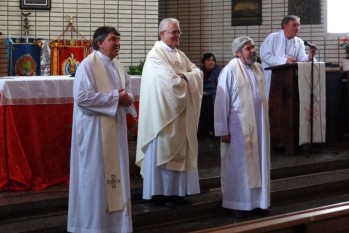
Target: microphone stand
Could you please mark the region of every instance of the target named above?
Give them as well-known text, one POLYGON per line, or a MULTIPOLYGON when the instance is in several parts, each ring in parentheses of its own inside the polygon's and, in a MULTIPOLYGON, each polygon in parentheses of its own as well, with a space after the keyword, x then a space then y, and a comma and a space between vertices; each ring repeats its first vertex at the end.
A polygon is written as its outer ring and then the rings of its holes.
MULTIPOLYGON (((312 51, 311 62, 311 82, 310 99, 310 133, 310 148, 312 148, 313 142, 313 116, 314 98, 314 54, 312 51)), ((311 49, 313 49, 312 47, 311 49)))

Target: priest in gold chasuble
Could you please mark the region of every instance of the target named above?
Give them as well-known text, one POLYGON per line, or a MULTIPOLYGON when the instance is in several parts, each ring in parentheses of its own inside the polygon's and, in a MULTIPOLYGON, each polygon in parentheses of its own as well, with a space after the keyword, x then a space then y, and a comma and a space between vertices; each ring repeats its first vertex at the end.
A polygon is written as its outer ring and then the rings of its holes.
POLYGON ((143 69, 140 96, 140 103, 138 127, 137 155, 136 160, 137 165, 141 167, 141 171, 143 178, 143 199, 151 199, 157 204, 190 204, 189 200, 182 198, 186 195, 196 194, 200 192, 198 174, 197 160, 198 152, 197 130, 201 104, 203 75, 200 69, 191 62, 184 53, 176 48, 179 43, 181 33, 178 20, 171 18, 161 20, 159 28, 160 41, 156 41, 155 45, 147 55, 143 69))
POLYGON ((75 76, 73 89, 74 103, 72 138, 68 217, 68 232, 100 233, 105 232, 132 232, 132 220, 131 215, 129 166, 126 119, 126 113, 137 114, 133 105, 133 97, 131 93, 131 82, 130 78, 116 58, 120 48, 120 34, 114 27, 100 27, 95 32, 93 38, 93 46, 96 51, 92 53, 80 63, 75 76))

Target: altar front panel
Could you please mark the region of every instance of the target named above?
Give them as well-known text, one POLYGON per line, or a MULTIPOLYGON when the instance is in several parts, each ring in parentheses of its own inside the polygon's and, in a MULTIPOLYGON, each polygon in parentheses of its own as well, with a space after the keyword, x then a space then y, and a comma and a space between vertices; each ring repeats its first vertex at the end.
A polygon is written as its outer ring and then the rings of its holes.
POLYGON ((56 184, 63 183, 67 184, 69 179, 69 165, 72 117, 72 103, 68 104, 50 104, 28 105, 12 105, 0 106, 0 111, 1 115, 0 120, 3 124, 0 134, 3 143, 0 146, 1 156, 0 190, 40 190, 56 184))
MULTIPOLYGON (((33 76, 29 77, 0 77, 0 84, 0 190, 40 190, 58 184, 68 184, 69 178, 69 170, 73 105, 73 78, 66 76, 33 76)), ((135 77, 131 79, 134 91, 139 93, 140 77, 135 77)), ((127 125, 131 128, 137 119, 129 116, 130 120, 127 125)))
POLYGON ((0 161, 1 165, 0 178, 0 190, 40 190, 56 184, 63 183, 67 184, 69 179, 69 165, 71 132, 73 101, 72 92, 73 79, 66 76, 48 76, 46 77, 36 76, 30 77, 2 77, 0 80, 0 121, 2 126, 0 130, 0 161))

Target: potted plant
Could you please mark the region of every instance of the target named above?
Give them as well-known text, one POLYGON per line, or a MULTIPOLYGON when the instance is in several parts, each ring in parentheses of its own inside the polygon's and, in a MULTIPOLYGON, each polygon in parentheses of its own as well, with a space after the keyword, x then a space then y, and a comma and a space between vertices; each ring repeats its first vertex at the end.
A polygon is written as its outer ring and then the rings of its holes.
POLYGON ((130 75, 141 75, 142 73, 143 68, 145 60, 144 62, 144 60, 140 60, 140 63, 138 65, 132 66, 134 65, 129 66, 127 73, 130 75))
POLYGON ((343 71, 344 70, 349 70, 349 38, 347 37, 344 37, 340 38, 340 40, 339 47, 344 48, 346 53, 346 58, 342 60, 343 71))

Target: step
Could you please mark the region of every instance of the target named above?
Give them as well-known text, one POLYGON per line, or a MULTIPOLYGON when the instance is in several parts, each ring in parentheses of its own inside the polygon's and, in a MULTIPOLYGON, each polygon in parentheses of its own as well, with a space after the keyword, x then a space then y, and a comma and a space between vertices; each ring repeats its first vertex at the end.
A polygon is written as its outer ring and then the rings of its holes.
POLYGON ((322 154, 290 156, 278 155, 284 157, 276 159, 272 157, 271 164, 272 162, 271 178, 272 180, 284 178, 304 175, 324 172, 349 168, 349 153, 345 153, 335 154, 322 154))
POLYGON ((63 211, 57 211, 50 213, 43 214, 37 215, 33 215, 26 217, 17 218, 10 220, 5 221, 1 221, 0 228, 0 232, 6 233, 10 233, 14 232, 19 233, 27 233, 31 232, 40 233, 38 232, 46 233, 59 233, 66 232, 67 216, 67 210, 63 211))
POLYGON ((68 202, 68 187, 65 185, 57 185, 44 190, 38 191, 27 191, 23 192, 13 191, 6 191, 0 192, 0 224, 5 221, 10 220, 14 218, 19 218, 38 215, 43 215, 51 213, 56 211, 58 212, 67 210, 68 202))
MULTIPOLYGON (((292 202, 300 200, 307 196, 320 195, 321 193, 330 194, 334 194, 339 193, 343 190, 348 191, 349 171, 348 169, 342 169, 344 167, 348 168, 349 153, 342 153, 339 155, 331 155, 323 154, 306 157, 302 156, 285 156, 280 160, 276 160, 272 158, 271 185, 271 198, 273 211, 276 206, 281 206, 287 203, 292 206, 292 202), (329 171, 330 169, 340 169, 336 171, 329 171), (287 173, 293 176, 285 175, 287 173), (308 173, 318 172, 314 174, 308 173)), ((66 214, 68 202, 68 187, 63 185, 49 188, 41 191, 12 192, 0 192, 0 232, 12 232, 10 231, 3 231, 4 227, 15 227, 21 224, 26 225, 28 222, 28 228, 17 228, 20 229, 26 229, 22 232, 30 232, 30 224, 37 226, 33 231, 39 233, 41 228, 43 232, 63 232, 66 228, 66 214), (43 226, 39 228, 41 222, 43 226)), ((142 200, 141 196, 142 192, 142 179, 133 177, 131 180, 131 188, 134 226, 138 229, 145 229, 156 225, 159 218, 163 223, 168 224, 173 219, 180 221, 182 226, 187 221, 193 222, 200 221, 204 217, 209 219, 225 215, 221 206, 220 179, 220 170, 218 166, 212 167, 207 166, 199 170, 201 179, 200 180, 201 194, 192 196, 193 205, 189 207, 177 207, 169 209, 165 207, 156 207, 142 200)), ((320 198, 326 198, 325 195, 320 198)))
POLYGON ((349 202, 345 202, 305 210, 301 211, 263 218, 235 224, 231 224, 223 226, 206 229, 196 233, 224 233, 228 232, 235 233, 245 233, 262 232, 266 233, 279 232, 299 232, 302 228, 305 232, 322 233, 345 232, 349 232, 349 225, 347 224, 349 219, 349 202))
MULTIPOLYGON (((349 186, 349 169, 339 171, 303 176, 293 178, 276 180, 271 182, 271 204, 280 206, 287 202, 287 204, 310 197, 314 200, 318 198, 324 198, 328 196, 336 195, 347 191, 349 186)), ((193 202, 193 206, 189 207, 179 207, 170 211, 165 207, 157 209, 150 204, 146 203, 133 203, 134 208, 141 208, 134 212, 135 227, 157 224, 160 218, 166 225, 172 219, 188 221, 195 220, 195 217, 203 213, 214 213, 219 215, 223 214, 223 210, 221 207, 221 190, 217 188, 202 194, 189 197, 193 202), (137 221, 139 217, 143 220, 144 225, 137 221)))
MULTIPOLYGON (((67 209, 68 201, 68 186, 56 186, 39 192, 35 191, 19 192, 2 192, 0 200, 0 222, 8 219, 48 213, 55 211, 63 211, 67 209)), ((275 203, 290 199, 301 198, 307 195, 307 196, 316 195, 322 192, 336 192, 349 188, 349 169, 345 169, 341 170, 302 176, 271 180, 271 200, 275 203)), ((220 177, 210 177, 208 178, 200 179, 200 184, 202 193, 206 193, 212 190, 220 190, 220 177)), ((142 194, 141 184, 141 180, 132 186, 132 203, 142 203, 141 192, 142 194)), ((204 194, 200 194, 199 197, 204 199, 204 194)))
MULTIPOLYGON (((196 231, 229 225, 233 224, 237 224, 250 221, 277 216, 289 213, 294 213, 300 211, 336 204, 347 202, 349 201, 349 197, 348 194, 339 194, 334 196, 321 199, 322 200, 300 200, 296 202, 293 202, 293 205, 284 205, 276 206, 272 207, 269 214, 264 216, 257 215, 253 215, 248 217, 244 219, 236 219, 232 216, 226 213, 219 215, 211 216, 208 218, 204 218, 192 221, 186 221, 179 223, 169 223, 165 226, 159 226, 153 227, 150 232, 148 228, 135 228, 135 233, 164 233, 162 232, 171 233, 179 233, 177 232, 185 233, 190 232, 192 233, 196 231)), ((291 231, 294 232, 305 232, 303 231, 291 231)), ((259 231, 255 231, 256 233, 259 231)))
POLYGON ((287 178, 274 180, 271 181, 271 199, 274 203, 281 202, 287 199, 291 200, 308 196, 318 195, 322 193, 337 192, 345 191, 349 190, 349 169, 342 169, 344 170, 339 170, 319 173, 315 173, 310 175, 300 176, 287 178))
MULTIPOLYGON (((273 205, 268 216, 264 216, 252 215, 245 219, 236 219, 221 208, 221 203, 216 197, 208 202, 211 204, 205 204, 206 208, 201 208, 198 206, 200 202, 198 195, 192 197, 194 207, 187 207, 163 208, 157 207, 155 214, 151 213, 149 217, 138 213, 133 205, 133 221, 134 233, 164 233, 179 233, 177 232, 185 233, 215 227, 248 221, 302 210, 343 202, 349 201, 349 193, 334 194, 320 199, 313 198, 293 200, 291 202, 279 203, 279 205, 273 205), (172 222, 171 216, 177 220, 172 222), (190 209, 196 209, 196 212, 190 209), (156 222, 153 218, 156 218, 156 222)), ((15 223, 0 224, 0 232, 41 233, 61 233, 66 232, 66 225, 67 219, 66 214, 61 215, 56 213, 55 215, 38 216, 25 219, 17 219, 15 223)), ((220 191, 215 189, 214 195, 219 195, 220 191)), ((203 199, 211 199, 207 197, 203 199)))
POLYGON ((192 201, 192 205, 188 206, 162 207, 156 206, 151 203, 152 202, 141 200, 133 203, 132 207, 133 213, 133 224, 135 228, 146 228, 151 229, 153 225, 166 224, 175 220, 176 222, 191 221, 205 217, 209 217, 218 214, 222 213, 221 202, 221 190, 212 190, 212 191, 186 197, 192 201))

